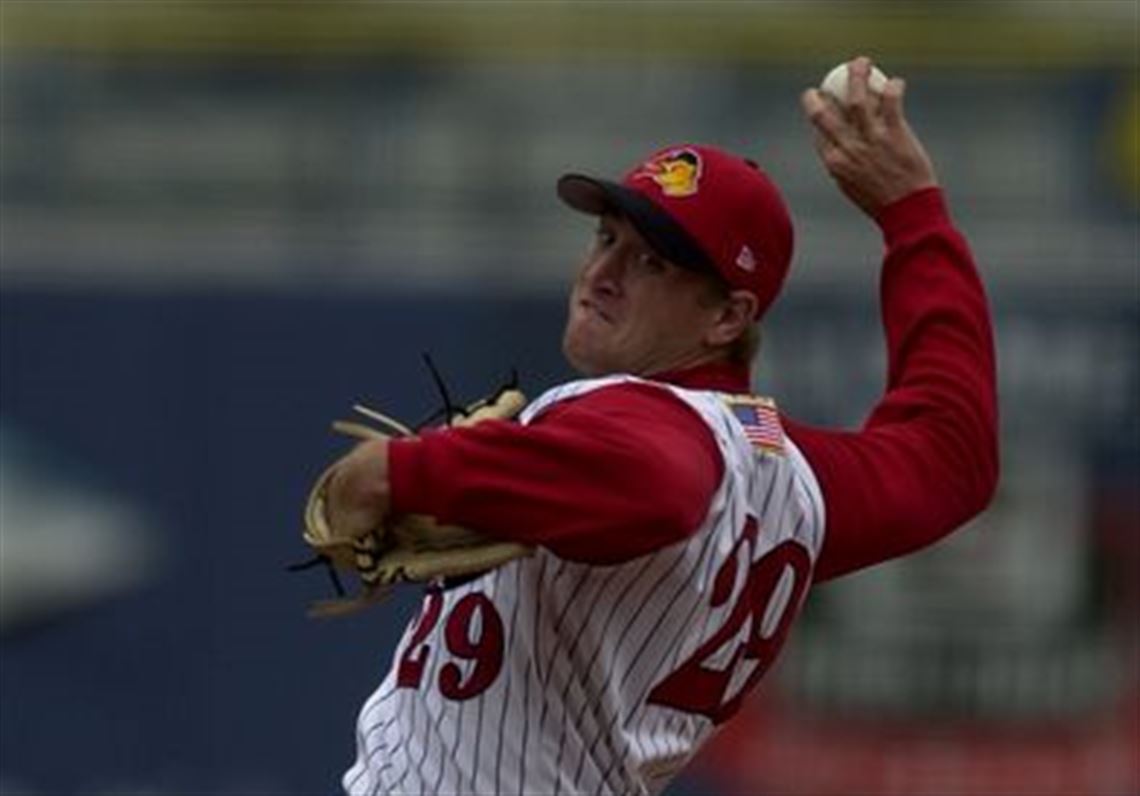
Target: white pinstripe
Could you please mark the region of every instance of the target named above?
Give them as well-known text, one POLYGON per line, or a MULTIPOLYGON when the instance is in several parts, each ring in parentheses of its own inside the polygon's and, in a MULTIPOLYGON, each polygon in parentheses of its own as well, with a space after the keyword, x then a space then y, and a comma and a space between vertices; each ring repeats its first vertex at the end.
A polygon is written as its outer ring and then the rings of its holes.
MULTIPOLYGON (((759 634, 765 616, 759 608, 735 609, 760 560, 778 545, 793 542, 814 562, 822 543, 822 503, 812 473, 789 440, 783 456, 753 448, 718 395, 659 385, 691 405, 711 429, 727 466, 703 524, 692 537, 626 563, 598 566, 563 560, 544 550, 443 594, 440 618, 420 646, 429 649, 418 688, 397 687, 396 672, 418 622, 411 622, 398 648, 393 669, 359 714, 356 761, 342 779, 347 793, 644 793, 658 793, 710 734, 715 724, 705 715, 647 701, 651 692, 681 667, 697 662, 713 670, 736 663, 724 676, 724 699, 731 699, 761 662, 740 656, 737 645, 759 634), (502 668, 481 693, 459 701, 444 696, 439 680, 442 669, 457 666, 465 684, 476 670, 476 662, 447 645, 457 632, 482 653, 489 626, 448 629, 448 618, 464 598, 488 601, 502 623, 502 668), (758 516, 760 531, 752 542, 742 535, 746 516, 758 516), (695 658, 711 641, 719 631, 725 637, 718 647, 695 658), (711 605, 719 577, 728 598, 711 605)), ((524 411, 522 422, 530 422, 553 403, 630 378, 621 377, 566 384, 547 393, 524 411)), ((787 568, 779 575, 786 597, 787 576, 797 570, 787 568)), ((782 615, 776 610, 767 620, 774 628, 782 615)))

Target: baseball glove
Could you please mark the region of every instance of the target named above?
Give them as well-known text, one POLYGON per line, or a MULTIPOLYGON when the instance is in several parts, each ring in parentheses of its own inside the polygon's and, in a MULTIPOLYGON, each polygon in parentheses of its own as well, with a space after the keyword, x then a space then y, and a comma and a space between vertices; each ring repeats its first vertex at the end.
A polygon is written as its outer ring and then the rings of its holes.
MULTIPOLYGON (((304 510, 304 540, 316 554, 316 558, 290 568, 303 569, 323 563, 327 566, 339 599, 317 601, 310 607, 309 615, 322 617, 352 613, 385 597, 398 582, 428 582, 477 574, 531 553, 534 549, 522 544, 494 541, 467 529, 437 523, 433 518, 420 515, 405 515, 388 519, 382 526, 363 536, 348 538, 330 524, 326 510, 328 488, 335 471, 335 464, 323 470, 311 489, 304 510), (356 595, 347 595, 336 574, 338 569, 355 573, 362 587, 356 595)), ((447 408, 445 426, 467 426, 490 419, 512 419, 526 404, 524 395, 512 386, 503 388, 489 398, 458 410, 447 408)), ((334 431, 359 440, 414 436, 415 432, 404 424, 361 404, 353 407, 361 419, 355 421, 337 420, 332 425, 334 431)))

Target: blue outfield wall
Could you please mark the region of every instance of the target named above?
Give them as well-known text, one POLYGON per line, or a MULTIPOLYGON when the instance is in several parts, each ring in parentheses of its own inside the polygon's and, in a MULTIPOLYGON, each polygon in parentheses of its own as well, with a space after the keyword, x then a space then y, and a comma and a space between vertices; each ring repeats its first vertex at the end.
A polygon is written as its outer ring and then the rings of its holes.
POLYGON ((0 301, 0 407, 5 421, 48 450, 63 469, 137 506, 150 518, 165 554, 161 575, 144 589, 46 626, 20 629, 4 638, 0 662, 0 779, 42 793, 86 792, 105 788, 187 793, 327 792, 351 756, 355 710, 378 683, 415 599, 408 593, 361 617, 319 624, 302 616, 309 598, 328 596, 329 583, 320 571, 288 575, 284 566, 307 556, 299 540, 299 511, 312 477, 345 445, 328 433, 328 420, 345 415, 357 399, 414 420, 440 405, 419 352, 430 351, 457 397, 473 398, 517 366, 529 385, 565 376, 557 345, 563 302, 392 297, 311 299, 275 296, 154 296, 8 292, 0 301))

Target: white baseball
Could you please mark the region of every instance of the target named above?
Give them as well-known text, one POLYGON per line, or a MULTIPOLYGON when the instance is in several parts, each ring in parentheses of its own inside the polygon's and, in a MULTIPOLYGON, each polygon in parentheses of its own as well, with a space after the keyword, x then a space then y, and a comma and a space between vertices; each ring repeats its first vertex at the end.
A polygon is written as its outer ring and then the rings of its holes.
MULTIPOLYGON (((830 94, 843 104, 847 103, 848 89, 848 63, 846 62, 837 66, 829 72, 820 84, 820 89, 830 94)), ((887 81, 887 76, 877 67, 873 66, 868 79, 868 87, 872 92, 881 93, 885 88, 887 81)))

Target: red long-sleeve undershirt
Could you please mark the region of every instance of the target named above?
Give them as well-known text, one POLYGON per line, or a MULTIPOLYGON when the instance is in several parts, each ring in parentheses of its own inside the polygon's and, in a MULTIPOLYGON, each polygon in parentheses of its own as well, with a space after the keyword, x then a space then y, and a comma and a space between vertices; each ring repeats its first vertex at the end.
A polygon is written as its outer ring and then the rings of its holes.
MULTIPOLYGON (((993 339, 985 295, 966 242, 952 225, 940 190, 928 188, 891 205, 878 218, 887 245, 880 296, 888 351, 888 388, 862 429, 850 433, 814 428, 783 418, 788 434, 805 455, 821 485, 827 516, 825 543, 815 574, 818 581, 865 567, 930 544, 981 510, 989 501, 998 478, 997 423, 993 339)), ((552 406, 528 426, 493 421, 470 428, 425 433, 418 439, 392 442, 389 461, 393 511, 424 513, 501 538, 543 545, 565 558, 600 563, 620 562, 684 538, 700 527, 724 466, 709 429, 689 407, 667 391, 645 385, 627 384, 604 388, 552 406)), ((652 377, 685 387, 746 392, 750 385, 746 367, 715 365, 652 377)))

